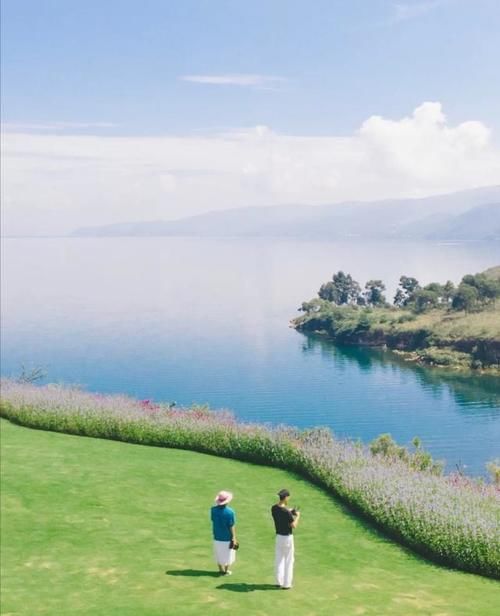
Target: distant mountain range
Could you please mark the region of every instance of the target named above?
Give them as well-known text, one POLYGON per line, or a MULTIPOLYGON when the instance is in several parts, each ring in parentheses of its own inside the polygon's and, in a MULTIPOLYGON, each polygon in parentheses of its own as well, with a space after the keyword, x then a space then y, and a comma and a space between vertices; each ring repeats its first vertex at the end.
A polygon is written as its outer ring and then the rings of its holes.
POLYGON ((404 239, 427 240, 500 240, 500 185, 450 194, 416 199, 403 199, 368 202, 351 202, 320 206, 290 205, 267 207, 250 207, 218 211, 172 221, 131 222, 80 228, 75 230, 72 235, 80 237, 155 236, 244 237, 292 237, 312 239, 404 239))

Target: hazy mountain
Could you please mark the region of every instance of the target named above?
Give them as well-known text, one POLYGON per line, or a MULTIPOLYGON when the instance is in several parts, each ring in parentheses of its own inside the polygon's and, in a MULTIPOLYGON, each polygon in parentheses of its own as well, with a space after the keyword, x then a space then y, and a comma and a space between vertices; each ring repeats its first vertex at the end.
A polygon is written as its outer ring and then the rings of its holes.
POLYGON ((478 206, 437 225, 433 231, 427 233, 426 238, 432 239, 483 240, 481 239, 496 240, 500 240, 500 202, 496 203, 478 206))
POLYGON ((132 236, 214 236, 300 237, 314 239, 336 238, 393 239, 424 239, 469 240, 500 239, 500 185, 419 199, 408 199, 367 202, 354 202, 317 206, 295 205, 267 207, 251 207, 213 212, 173 221, 156 221, 123 223, 77 229, 72 235, 83 237, 132 236))

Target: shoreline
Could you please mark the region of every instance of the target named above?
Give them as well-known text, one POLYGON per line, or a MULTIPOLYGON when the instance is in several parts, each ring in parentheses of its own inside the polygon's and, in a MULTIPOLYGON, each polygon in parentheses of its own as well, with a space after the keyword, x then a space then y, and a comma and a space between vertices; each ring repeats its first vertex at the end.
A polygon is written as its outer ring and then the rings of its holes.
POLYGON ((300 332, 327 336, 332 342, 344 345, 388 348, 401 355, 404 360, 424 365, 472 371, 500 376, 500 266, 494 266, 476 275, 464 275, 457 288, 450 279, 444 284, 432 282, 422 287, 416 278, 402 275, 392 304, 388 303, 384 294, 386 287, 382 280, 371 280, 367 282, 362 293, 361 286, 350 275, 340 271, 333 275, 331 280, 321 285, 316 298, 302 303, 298 311, 304 314, 291 320, 290 325, 300 332))
MULTIPOLYGON (((439 345, 424 347, 405 347, 405 337, 388 336, 381 332, 374 332, 374 339, 350 337, 339 337, 323 329, 312 329, 296 326, 292 320, 290 327, 308 337, 318 338, 337 346, 368 348, 376 349, 392 353, 405 362, 428 368, 436 368, 452 372, 458 372, 466 374, 491 376, 500 377, 500 365, 488 364, 475 367, 471 366, 475 359, 474 354, 456 350, 452 345, 439 345)), ((484 341, 477 340, 475 345, 471 339, 456 340, 454 344, 467 344, 471 346, 476 346, 484 341)), ((494 340, 495 344, 500 348, 500 342, 494 340)))
POLYGON ((408 309, 389 307, 336 306, 324 300, 314 300, 314 306, 302 315, 291 320, 289 326, 306 335, 317 336, 338 345, 389 349, 406 361, 429 367, 435 367, 500 377, 500 306, 493 306, 486 310, 475 312, 451 312, 438 307, 419 315, 408 309))

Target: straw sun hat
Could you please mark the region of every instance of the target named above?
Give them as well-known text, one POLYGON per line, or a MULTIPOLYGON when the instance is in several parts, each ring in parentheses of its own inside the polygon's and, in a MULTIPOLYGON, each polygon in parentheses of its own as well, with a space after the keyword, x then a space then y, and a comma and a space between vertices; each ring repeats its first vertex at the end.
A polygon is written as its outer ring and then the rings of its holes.
POLYGON ((218 505, 223 505, 227 504, 232 500, 233 496, 232 492, 226 491, 220 491, 217 495, 215 499, 215 503, 218 505))

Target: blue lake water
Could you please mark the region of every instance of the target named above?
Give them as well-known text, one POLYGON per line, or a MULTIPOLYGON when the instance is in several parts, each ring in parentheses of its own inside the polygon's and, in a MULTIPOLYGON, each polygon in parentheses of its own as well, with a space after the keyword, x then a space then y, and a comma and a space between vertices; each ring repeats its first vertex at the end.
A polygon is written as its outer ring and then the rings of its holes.
POLYGON ((56 239, 4 239, 2 249, 2 375, 18 375, 22 365, 45 368, 50 382, 78 383, 93 391, 124 392, 137 397, 188 404, 196 402, 233 410, 240 419, 300 426, 328 425, 336 434, 369 440, 385 431, 404 444, 417 434, 434 456, 447 460, 448 469, 462 463, 470 473, 483 474, 485 461, 500 456, 500 379, 443 372, 413 366, 382 350, 338 348, 324 341, 310 339, 288 327, 301 302, 314 296, 320 284, 341 268, 363 283, 369 278, 383 278, 392 297, 400 274, 416 276, 421 282, 459 280, 463 273, 476 272, 500 263, 500 244, 472 244, 311 242, 290 240, 168 238, 56 239))

